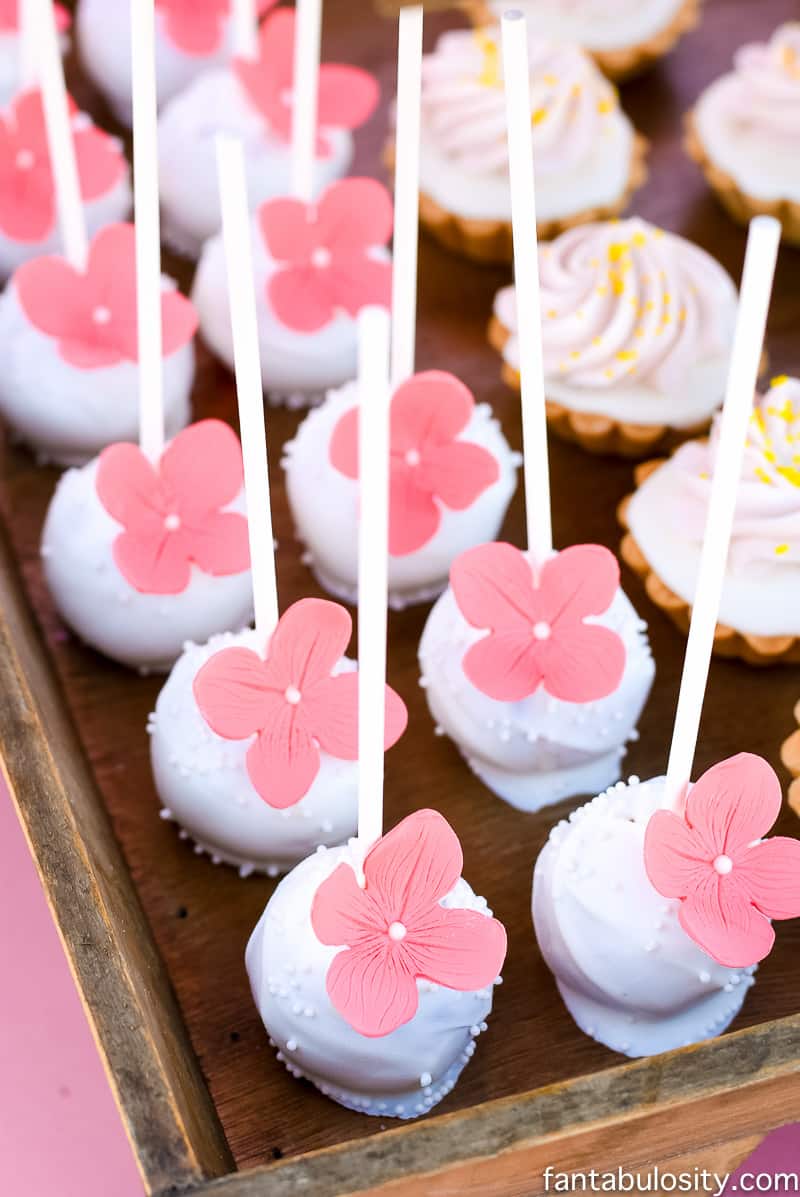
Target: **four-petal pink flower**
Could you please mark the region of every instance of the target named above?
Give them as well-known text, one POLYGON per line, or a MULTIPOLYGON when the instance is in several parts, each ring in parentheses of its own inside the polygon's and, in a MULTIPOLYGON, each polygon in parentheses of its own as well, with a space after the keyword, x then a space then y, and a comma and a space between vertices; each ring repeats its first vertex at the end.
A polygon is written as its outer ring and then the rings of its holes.
POLYGON ((684 931, 709 955, 721 965, 740 969, 759 962, 771 951, 776 936, 769 920, 800 917, 800 842, 786 836, 763 840, 781 811, 782 795, 779 780, 767 762, 753 754, 741 753, 712 767, 688 791, 682 814, 660 809, 650 818, 645 835, 645 866, 652 885, 662 896, 680 900, 679 919, 684 931))
MULTIPOLYGON (((432 370, 414 376, 399 387, 391 400, 391 429, 389 551, 392 556, 404 556, 419 550, 434 537, 442 521, 442 508, 465 511, 499 478, 498 461, 487 449, 459 437, 473 416, 474 400, 468 388, 450 373, 432 370)), ((342 416, 333 431, 329 449, 330 464, 348 478, 358 479, 358 407, 353 407, 342 416)))
MULTIPOLYGON (((242 58, 234 59, 233 68, 240 83, 252 103, 267 122, 272 133, 287 143, 291 137, 295 14, 293 9, 281 8, 262 23, 259 41, 259 58, 253 62, 242 58)), ((372 75, 356 67, 336 64, 322 64, 319 71, 318 124, 322 127, 352 129, 364 123, 376 108, 379 97, 378 83, 372 75)), ((316 153, 320 156, 327 156, 331 150, 324 134, 319 134, 316 153)))
MULTIPOLYGON (((226 22, 231 12, 231 0, 155 0, 155 7, 162 14, 164 21, 164 32, 177 48, 189 56, 204 57, 214 54, 222 45, 226 22)), ((259 16, 273 6, 278 0, 258 0, 259 16)))
POLYGON ((532 566, 524 554, 509 544, 497 542, 466 551, 453 562, 450 574, 451 586, 462 615, 473 626, 490 632, 471 647, 463 659, 464 673, 479 690, 498 701, 515 702, 532 695, 541 685, 554 698, 577 703, 593 702, 615 691, 624 673, 626 655, 624 643, 617 634, 604 626, 586 623, 586 618, 606 612, 619 586, 619 567, 614 555, 599 545, 580 545, 565 549, 545 562, 536 581, 532 566))
MULTIPOLYGON (((320 769, 320 750, 341 760, 358 760, 358 676, 356 672, 335 673, 351 637, 352 622, 346 609, 328 600, 306 599, 294 603, 282 616, 268 643, 266 660, 248 648, 223 649, 208 660, 194 679, 194 695, 203 717, 215 733, 231 741, 254 737, 246 756, 247 772, 254 787, 264 801, 276 809, 291 807, 306 795, 320 769)), ((385 748, 391 747, 401 736, 407 723, 406 707, 398 695, 386 686, 385 748)))
MULTIPOLYGON (((8 108, 0 114, 0 229, 8 237, 18 242, 35 243, 44 240, 54 231, 56 220, 56 201, 40 90, 36 89, 19 93, 8 108)), ((73 134, 83 201, 90 201, 110 191, 125 173, 125 159, 115 140, 84 117, 77 121, 75 105, 70 101, 73 118, 73 134)))
POLYGON ((492 985, 501 970, 506 952, 506 932, 500 921, 474 910, 443 906, 441 902, 458 882, 464 861, 458 838, 443 816, 432 810, 421 810, 408 817, 373 846, 364 860, 364 885, 362 889, 350 864, 340 864, 319 887, 312 902, 311 919, 314 931, 321 944, 344 947, 333 959, 326 977, 327 992, 335 1009, 358 1033, 372 1038, 387 1035, 413 1018, 419 1006, 417 979, 424 979, 458 991, 472 991, 492 985))
POLYGON ((332 183, 317 203, 307 204, 298 199, 280 198, 264 202, 257 215, 267 251, 280 268, 269 276, 266 288, 268 300, 277 317, 289 328, 306 333, 317 331, 334 319, 341 310, 354 317, 362 307, 373 304, 390 307, 392 263, 373 255, 375 248, 385 245, 392 233, 393 205, 387 190, 374 179, 352 178, 332 183))
POLYGON ((120 572, 137 591, 150 594, 176 594, 185 590, 191 579, 192 567, 214 576, 237 574, 249 569, 248 522, 241 513, 223 510, 239 495, 244 481, 240 443, 231 429, 219 420, 202 420, 180 433, 168 444, 157 464, 153 465, 135 444, 117 443, 100 454, 96 480, 97 496, 110 515, 124 527, 113 543, 113 557, 120 572))
MULTIPOLYGON (((13 277, 21 306, 31 323, 46 335, 57 340, 59 356, 73 367, 86 370, 113 366, 123 361, 138 362, 138 325, 136 291, 135 235, 133 224, 117 224, 101 229, 92 243, 85 271, 80 272, 62 257, 38 257, 23 265, 13 277)), ((176 289, 162 293, 162 353, 168 357, 192 339, 197 326, 196 312, 191 302, 176 289)))

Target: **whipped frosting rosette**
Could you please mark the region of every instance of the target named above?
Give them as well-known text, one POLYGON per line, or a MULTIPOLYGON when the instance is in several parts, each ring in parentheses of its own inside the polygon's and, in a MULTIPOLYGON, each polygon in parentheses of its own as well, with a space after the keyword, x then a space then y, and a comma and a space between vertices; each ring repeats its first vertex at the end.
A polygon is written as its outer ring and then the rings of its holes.
MULTIPOLYGON (((702 0, 522 0, 517 6, 541 35, 554 41, 578 44, 591 54, 603 72, 613 79, 625 78, 650 66, 670 51, 682 35, 696 25, 699 19, 702 0)), ((498 20, 507 6, 504 0, 474 0, 470 6, 476 21, 482 23, 498 20)))
POLYGON ((767 43, 745 45, 736 53, 733 71, 717 80, 702 93, 687 119, 687 150, 703 168, 706 178, 733 219, 746 224, 755 214, 768 213, 780 219, 785 239, 800 244, 800 36, 800 21, 779 26, 767 43))
MULTIPOLYGON (((800 380, 777 378, 768 393, 757 400, 751 421, 738 497, 715 646, 719 655, 738 656, 755 664, 800 660, 800 393, 800 380)), ((708 440, 689 442, 665 463, 641 467, 638 489, 623 506, 622 517, 629 530, 623 543, 623 555, 647 580, 648 592, 685 631, 694 594, 718 441, 717 424, 708 440)))
MULTIPOLYGON (((420 161, 420 214, 423 225, 448 247, 479 260, 510 261, 512 255, 510 194, 505 102, 498 28, 447 31, 423 62, 420 161)), ((531 128, 537 176, 537 215, 539 238, 551 237, 570 225, 620 213, 645 177, 645 143, 622 110, 615 91, 586 54, 574 45, 559 45, 537 37, 530 40, 531 128)))
MULTIPOLYGON (((544 366, 548 422, 555 433, 594 452, 639 456, 684 439, 704 429, 722 401, 737 306, 737 291, 728 274, 709 254, 683 238, 633 218, 626 221, 598 223, 571 229, 539 250, 544 366)), ((519 353, 515 288, 511 284, 497 293, 488 338, 502 355, 504 380, 519 388, 519 353)))

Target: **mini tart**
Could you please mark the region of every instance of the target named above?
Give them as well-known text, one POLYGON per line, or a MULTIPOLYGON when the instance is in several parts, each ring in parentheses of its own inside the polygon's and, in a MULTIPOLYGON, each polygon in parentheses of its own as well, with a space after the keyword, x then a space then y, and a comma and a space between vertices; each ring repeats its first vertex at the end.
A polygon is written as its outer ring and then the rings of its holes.
MULTIPOLYGON (((583 47, 592 57, 602 72, 613 81, 623 81, 648 69, 671 51, 682 37, 696 27, 700 20, 703 0, 683 0, 666 25, 645 39, 631 44, 610 48, 595 48, 588 44, 583 47)), ((464 0, 463 6, 475 24, 479 26, 496 23, 498 17, 499 7, 494 13, 488 0, 464 0)))
POLYGON ((800 245, 800 171, 796 130, 800 125, 800 23, 789 23, 778 28, 767 43, 742 46, 735 56, 734 69, 707 87, 685 118, 685 147, 688 154, 700 167, 720 202, 735 221, 746 225, 755 215, 768 214, 780 220, 785 241, 800 245))
MULTIPOLYGON (((451 251, 480 262, 510 262, 513 256, 504 97, 498 30, 459 30, 446 31, 423 63, 420 163, 420 219, 423 227, 451 251)), ((645 182, 647 141, 637 133, 620 107, 616 92, 585 53, 576 46, 531 39, 532 135, 538 174, 538 236, 546 240, 578 224, 619 215, 625 209, 634 190, 645 182)), ((388 146, 386 157, 391 167, 394 149, 388 146)))
MULTIPOLYGON (((539 248, 544 377, 548 421, 555 434, 593 453, 639 458, 670 449, 705 430, 723 399, 737 306, 736 288, 727 273, 708 253, 681 237, 669 234, 635 217, 621 222, 603 222, 571 229, 539 248)), ((516 291, 511 284, 497 292, 488 331, 489 342, 500 353, 502 378, 511 388, 520 389, 516 291)))
MULTIPOLYGON (((620 556, 642 580, 649 596, 684 634, 688 632, 691 616, 691 604, 669 587, 655 570, 630 528, 630 507, 633 497, 630 493, 619 506, 617 513, 620 522, 626 530, 620 548, 620 556)), ((721 622, 716 627, 714 642, 714 655, 722 657, 736 657, 752 666, 769 666, 780 663, 793 664, 800 662, 800 637, 784 634, 780 636, 762 636, 739 630, 721 622)), ((635 470, 636 487, 641 487, 666 461, 661 460, 644 462, 635 470)))
MULTIPOLYGON (((696 436, 707 430, 710 420, 680 431, 664 425, 651 426, 620 421, 595 413, 574 411, 557 402, 547 399, 546 404, 546 416, 549 429, 562 440, 578 445, 586 451, 598 455, 615 456, 637 459, 655 452, 669 451, 685 440, 696 436)), ((491 346, 501 354, 511 334, 509 329, 493 313, 488 326, 488 339, 491 346)), ((501 376, 506 385, 520 392, 520 372, 503 360, 501 368, 501 376)))
POLYGON ((781 747, 781 758, 782 762, 793 778, 788 791, 788 801, 793 811, 800 817, 800 701, 794 707, 794 717, 799 726, 783 743, 781 747))

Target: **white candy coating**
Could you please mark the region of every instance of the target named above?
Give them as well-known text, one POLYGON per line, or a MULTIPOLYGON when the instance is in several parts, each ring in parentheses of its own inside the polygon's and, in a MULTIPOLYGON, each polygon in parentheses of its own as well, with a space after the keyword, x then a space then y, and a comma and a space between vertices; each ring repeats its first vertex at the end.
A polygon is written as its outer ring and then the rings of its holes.
MULTIPOLYGON (((247 945, 246 963, 255 1003, 280 1059, 295 1076, 307 1078, 327 1096, 350 1109, 377 1116, 411 1118, 424 1114, 449 1093, 475 1049, 474 1039, 484 1029, 492 1006, 492 988, 462 993, 425 981, 418 981, 419 1009, 412 1020, 384 1037, 370 1038, 358 1034, 332 1007, 324 984, 328 968, 339 949, 319 943, 310 921, 311 902, 318 887, 341 862, 358 863, 354 844, 319 851, 306 859, 279 883, 247 945)), ((490 913, 484 899, 477 897, 462 877, 441 905, 490 913)))
MULTIPOLYGON (((263 117, 250 102, 231 69, 216 69, 203 74, 165 105, 159 119, 159 181, 162 209, 162 236, 177 252, 197 258, 205 241, 220 229, 221 215, 215 164, 215 133, 222 131, 243 140, 249 200, 252 209, 270 197, 291 194, 291 157, 289 144, 271 134, 263 117)), ((329 156, 315 159, 315 194, 348 172, 353 159, 353 139, 348 130, 327 128, 323 131, 330 148, 329 156)))
MULTIPOLYGON (((142 594, 127 582, 113 561, 112 545, 121 528, 99 501, 96 488, 97 458, 80 469, 71 469, 62 476, 49 507, 43 531, 41 548, 45 576, 58 609, 65 622, 88 644, 121 663, 144 670, 165 671, 170 668, 187 640, 205 641, 215 632, 247 625, 252 618, 252 584, 249 569, 234 575, 214 577, 193 566, 189 585, 178 595, 142 594)), ((245 512, 243 490, 227 510, 245 512)))
MULTIPOLYGON (((86 370, 69 365, 59 354, 57 341, 36 329, 22 309, 13 279, 0 298, 0 412, 16 437, 29 444, 41 459, 63 465, 82 465, 111 443, 138 440, 139 420, 138 366, 126 361, 113 366, 86 370)), ((191 341, 163 360, 164 408, 166 435, 171 438, 187 425, 191 417, 190 398, 195 368, 195 353, 191 341)))
MULTIPOLYGON (((329 448, 333 431, 341 416, 358 402, 357 385, 350 384, 330 393, 321 406, 311 411, 300 426, 295 439, 285 446, 286 489, 298 537, 306 545, 308 561, 318 581, 330 593, 351 603, 357 596, 357 564, 358 483, 337 470, 330 461, 329 448)), ((451 563, 462 551, 496 538, 517 483, 518 456, 509 447, 487 404, 475 406, 472 418, 458 439, 483 446, 495 456, 499 466, 499 477, 468 509, 459 511, 442 508, 442 520, 434 537, 417 551, 403 556, 389 556, 389 606, 397 609, 438 596, 446 585, 451 563)))
POLYGON ((717 964, 684 932, 678 921, 679 902, 659 896, 647 877, 644 861, 644 834, 651 815, 663 803, 664 777, 641 783, 635 777, 599 795, 554 828, 536 863, 533 882, 533 918, 538 944, 568 1008, 580 1029, 611 1049, 630 1056, 650 1055, 691 1044, 720 1034, 736 1016, 753 981, 754 968, 730 969, 717 964))
MULTIPOLYGON (((287 327, 275 315, 267 295, 268 280, 277 268, 269 254, 259 228, 258 218, 254 215, 252 231, 253 260, 256 290, 256 305, 263 388, 273 402, 285 402, 293 408, 320 401, 329 389, 340 386, 355 377, 357 366, 357 321, 342 311, 324 327, 313 333, 298 332, 287 327)), ((212 351, 233 369, 233 348, 224 246, 221 235, 209 239, 203 247, 193 284, 192 299, 198 312, 201 335, 212 351)), ((375 257, 389 257, 383 246, 373 250, 375 257)))
POLYGON ((465 676, 461 662, 470 646, 485 634, 465 621, 451 588, 447 589, 431 610, 420 643, 421 684, 437 727, 454 741, 472 770, 492 791, 518 809, 532 812, 567 798, 605 787, 619 777, 627 742, 636 737, 636 725, 651 688, 655 669, 644 626, 621 588, 605 614, 585 621, 614 629, 623 640, 626 650, 625 672, 617 691, 593 703, 570 703, 548 696, 543 687, 520 702, 500 702, 487 697, 465 676))
MULTIPOLYGON (((132 121, 132 82, 130 25, 127 5, 118 0, 80 0, 76 16, 76 30, 78 47, 84 69, 97 88, 101 91, 119 121, 130 128, 132 121)), ((202 73, 226 62, 232 53, 231 20, 225 17, 226 27, 219 48, 211 54, 199 55, 184 53, 164 32, 165 15, 156 8, 155 51, 158 100, 160 107, 202 73)))
MULTIPOLYGON (((172 670, 158 698, 150 723, 152 765, 157 789, 164 806, 161 816, 176 821, 213 860, 237 866, 243 877, 255 871, 274 876, 291 868, 321 845, 338 845, 356 833, 358 762, 339 760, 321 751, 319 772, 307 794, 296 804, 281 811, 270 806, 258 794, 248 777, 245 758, 253 737, 238 741, 223 739, 210 728, 198 708, 192 688, 198 671, 215 653, 233 647, 245 647, 263 655, 265 646, 253 629, 215 635, 204 645, 188 644, 172 670)), ((343 657, 335 673, 356 670, 354 661, 343 657)))

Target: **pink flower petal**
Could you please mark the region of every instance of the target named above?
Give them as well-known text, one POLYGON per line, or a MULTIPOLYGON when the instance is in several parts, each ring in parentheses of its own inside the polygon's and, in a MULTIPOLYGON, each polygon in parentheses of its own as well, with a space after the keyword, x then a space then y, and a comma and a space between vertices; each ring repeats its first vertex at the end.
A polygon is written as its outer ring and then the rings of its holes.
POLYGON ((243 468, 240 444, 233 430, 220 420, 206 419, 192 425, 177 435, 167 446, 160 460, 160 475, 175 496, 179 513, 193 526, 197 517, 225 506, 234 500, 241 491, 243 483, 243 468))
POLYGON ((391 406, 391 453, 403 456, 410 450, 417 450, 423 457, 429 449, 450 443, 466 427, 474 410, 474 399, 469 389, 454 376, 443 371, 433 370, 417 374, 398 387, 393 396, 391 406))
POLYGON ((418 990, 406 954, 385 937, 384 945, 374 940, 356 948, 346 948, 334 957, 326 976, 326 988, 333 1007, 358 1033, 371 1038, 387 1035, 412 1019, 418 1010, 418 990))
POLYGON ((385 921, 371 894, 358 885, 355 872, 351 865, 342 863, 320 885, 314 896, 311 909, 311 921, 314 932, 320 942, 330 946, 349 946, 356 945, 377 934, 386 934, 385 921))
MULTIPOLYGON (((324 679, 306 691, 299 708, 307 730, 319 743, 323 751, 336 758, 346 760, 358 760, 358 673, 351 672, 324 679)), ((398 741, 407 726, 407 710, 401 698, 387 685, 385 693, 385 728, 384 745, 387 750, 398 741)))
POLYGON ((161 304, 162 316, 162 353, 164 357, 170 356, 190 341, 196 332, 198 325, 197 313, 191 301, 178 290, 167 290, 162 292, 161 304))
POLYGON ((458 606, 465 619, 474 627, 492 630, 511 630, 518 629, 528 635, 536 618, 532 572, 526 557, 517 548, 502 542, 494 542, 465 551, 453 562, 450 572, 450 581, 458 606))
POLYGON ((662 895, 669 898, 684 898, 704 883, 709 871, 710 863, 701 841, 694 831, 688 827, 684 819, 674 812, 665 809, 656 811, 651 817, 646 828, 644 851, 646 871, 653 886, 662 895))
POLYGON ((537 645, 530 636, 526 636, 517 629, 490 634, 471 646, 463 658, 462 667, 465 675, 480 691, 496 701, 517 702, 533 694, 546 678, 537 645))
POLYGON ((773 837, 748 849, 741 860, 736 862, 734 868, 747 888, 752 902, 760 912, 771 919, 786 919, 800 916, 800 842, 790 837, 773 837))
POLYGON ((743 968, 757 963, 768 955, 774 945, 775 935, 770 922, 754 908, 739 883, 734 880, 735 872, 723 878, 710 869, 705 882, 680 904, 679 914, 680 923, 688 935, 719 964, 733 968, 743 968))
POLYGON ((369 851, 364 862, 364 873, 368 890, 385 918, 387 927, 397 920, 411 930, 425 912, 453 889, 460 876, 463 864, 463 856, 457 836, 445 819, 436 811, 426 809, 411 814, 380 839, 369 851))
POLYGON ((232 69, 249 100, 265 119, 276 136, 287 139, 291 129, 291 109, 283 103, 282 94, 291 88, 293 76, 294 32, 295 15, 293 9, 280 8, 262 22, 259 37, 258 58, 254 61, 239 57, 233 58, 232 69))
POLYGON ((412 959, 416 975, 456 990, 466 992, 490 986, 499 974, 506 956, 507 940, 505 929, 499 921, 473 910, 444 908, 436 905, 421 921, 417 923, 402 942, 412 959))
POLYGON ((335 182, 327 188, 318 203, 318 223, 320 243, 336 254, 352 254, 367 248, 386 244, 392 235, 393 221, 393 204, 387 189, 375 179, 355 177, 335 182))
POLYGON ((268 301, 278 319, 289 328, 302 333, 312 333, 326 326, 334 317, 333 298, 320 272, 310 265, 280 270, 272 274, 267 281, 267 295, 268 301))
POLYGON ((362 252, 358 256, 344 257, 337 251, 330 266, 326 270, 317 272, 324 282, 335 314, 341 310, 354 318, 363 307, 373 305, 389 308, 391 303, 392 266, 390 262, 373 259, 362 252))
POLYGON ((164 30, 176 47, 188 55, 199 57, 211 55, 221 47, 224 22, 229 13, 230 4, 229 0, 179 0, 156 0, 156 8, 164 14, 164 30))
POLYGON ((202 522, 196 526, 186 526, 183 531, 185 548, 189 557, 204 572, 213 576, 225 576, 244 572, 249 569, 250 563, 248 528, 247 518, 243 514, 232 512, 212 512, 205 515, 202 522))
POLYGON ((347 477, 356 480, 359 476, 358 445, 358 430, 359 426, 358 407, 352 407, 341 416, 334 429, 329 446, 329 459, 332 466, 347 477))
POLYGON ((749 753, 740 753, 710 768, 689 791, 686 804, 686 820, 702 839, 710 860, 722 854, 735 858, 750 844, 762 838, 777 820, 782 804, 782 791, 774 770, 761 758, 749 753))
POLYGON ((286 705, 282 695, 270 687, 265 663, 255 652, 244 648, 228 648, 215 653, 198 671, 193 682, 193 691, 196 703, 204 719, 217 735, 230 740, 240 740, 256 733, 278 713, 278 708, 286 705))
POLYGON ((450 509, 463 510, 471 506, 481 494, 499 479, 499 467, 496 459, 489 451, 478 445, 468 442, 454 441, 448 444, 427 449, 419 469, 422 485, 427 487, 450 509))
POLYGON ((258 223, 268 252, 275 261, 292 263, 307 262, 313 251, 320 243, 320 230, 317 222, 313 220, 313 207, 298 199, 283 197, 265 201, 258 210, 258 223))
POLYGON ((124 176, 126 167, 124 156, 112 137, 102 130, 91 124, 80 128, 73 127, 73 136, 77 161, 81 193, 84 202, 95 200, 112 190, 124 176))
POLYGON ((593 544, 583 544, 566 548, 544 563, 540 572, 539 587, 540 617, 552 624, 562 621, 576 622, 590 615, 599 615, 607 611, 619 587, 620 573, 616 557, 605 547, 593 544))
POLYGON ((553 697, 567 702, 584 703, 596 701, 612 694, 619 686, 625 671, 626 653, 624 644, 618 634, 605 627, 580 623, 566 626, 560 621, 554 627, 549 639, 536 642, 546 690, 553 697))
POLYGON ((319 88, 318 117, 320 125, 339 128, 354 129, 363 124, 375 111, 380 97, 378 81, 371 75, 357 67, 337 64, 322 64, 319 74, 319 88))
POLYGON ((115 540, 112 547, 113 557, 119 571, 136 590, 148 594, 177 594, 183 592, 189 584, 191 573, 190 564, 181 547, 179 538, 163 531, 151 535, 123 531, 115 540))
POLYGON ((53 338, 77 339, 81 325, 80 305, 75 303, 76 293, 80 294, 82 279, 76 270, 62 258, 51 256, 33 258, 21 266, 14 275, 13 282, 21 306, 26 316, 40 331, 53 338))
POLYGON ((352 623, 349 613, 339 604, 325 600, 310 598, 297 601, 283 614, 270 641, 267 657, 271 675, 277 686, 294 687, 302 694, 306 687, 313 687, 324 679, 328 679, 346 650, 352 630, 352 623))
POLYGON ((286 809, 296 804, 307 794, 319 771, 320 761, 319 752, 297 717, 296 710, 291 704, 284 702, 275 708, 268 725, 264 727, 248 750, 246 761, 248 775, 255 789, 266 803, 276 809, 286 809))
POLYGON ((136 444, 116 443, 102 451, 99 458, 96 479, 96 490, 101 503, 112 517, 129 530, 148 536, 163 532, 163 512, 160 506, 160 483, 155 470, 136 444))
POLYGON ((399 557, 411 554, 424 546, 436 535, 441 522, 441 512, 430 493, 418 487, 415 477, 415 470, 393 462, 390 475, 389 543, 388 548, 390 556, 399 557))

